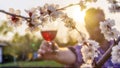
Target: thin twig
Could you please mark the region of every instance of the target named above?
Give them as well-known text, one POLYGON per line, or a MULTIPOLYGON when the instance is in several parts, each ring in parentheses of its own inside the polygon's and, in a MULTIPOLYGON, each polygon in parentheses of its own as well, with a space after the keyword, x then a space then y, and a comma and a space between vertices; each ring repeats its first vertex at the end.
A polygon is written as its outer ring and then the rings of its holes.
POLYGON ((11 13, 7 12, 3 10, 0 10, 1 13, 3 13, 13 16, 24 18, 26 20, 31 19, 29 17, 25 17, 20 15, 18 15, 11 13))
POLYGON ((80 35, 82 39, 82 40, 86 40, 85 39, 82 32, 81 32, 75 27, 76 30, 80 35))
MULTIPOLYGON (((0 10, 1 13, 7 14, 13 16, 20 17, 28 21, 30 20, 30 17, 26 17, 21 15, 18 15, 4 11, 5 10, 0 10)), ((59 9, 56 10, 63 10, 67 8, 75 5, 79 5, 79 3, 75 3, 77 4, 71 4, 67 6, 63 7, 59 9)))
POLYGON ((77 4, 70 4, 66 6, 59 9, 56 10, 63 10, 67 8, 75 5, 79 5, 79 3, 75 3, 77 4))
POLYGON ((116 43, 117 45, 120 40, 120 36, 117 40, 118 41, 114 41, 114 42, 110 47, 104 54, 97 62, 97 68, 101 68, 99 67, 103 66, 104 63, 111 57, 112 47, 116 45, 116 43))
POLYGON ((97 62, 97 67, 100 68, 102 67, 100 66, 104 66, 103 65, 111 56, 112 48, 114 45, 113 43, 111 46, 104 54, 97 62))

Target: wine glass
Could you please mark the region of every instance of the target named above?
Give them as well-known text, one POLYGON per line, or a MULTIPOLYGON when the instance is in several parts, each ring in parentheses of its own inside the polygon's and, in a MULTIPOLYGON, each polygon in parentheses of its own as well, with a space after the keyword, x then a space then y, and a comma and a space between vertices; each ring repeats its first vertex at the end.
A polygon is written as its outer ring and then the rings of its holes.
POLYGON ((57 32, 57 24, 54 22, 47 22, 49 23, 45 23, 42 27, 41 30, 41 34, 44 40, 45 40, 49 43, 48 44, 52 46, 52 49, 55 54, 56 50, 55 52, 55 46, 53 45, 51 41, 53 41, 55 39, 57 32))

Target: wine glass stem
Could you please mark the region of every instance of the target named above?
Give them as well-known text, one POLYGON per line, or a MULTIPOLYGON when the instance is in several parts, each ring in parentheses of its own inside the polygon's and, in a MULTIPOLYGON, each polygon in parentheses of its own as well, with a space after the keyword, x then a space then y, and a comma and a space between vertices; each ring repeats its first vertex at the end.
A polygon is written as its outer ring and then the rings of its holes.
POLYGON ((56 53, 55 48, 55 47, 54 43, 53 43, 49 41, 50 42, 48 42, 51 47, 53 51, 53 53, 56 53))

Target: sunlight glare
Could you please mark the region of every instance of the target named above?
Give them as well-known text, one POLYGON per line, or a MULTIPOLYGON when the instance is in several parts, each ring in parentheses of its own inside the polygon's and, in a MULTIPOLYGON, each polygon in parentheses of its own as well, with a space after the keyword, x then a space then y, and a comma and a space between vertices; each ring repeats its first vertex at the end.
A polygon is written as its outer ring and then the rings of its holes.
POLYGON ((67 12, 69 12, 69 16, 71 17, 77 22, 84 24, 84 21, 85 11, 81 11, 79 6, 74 6, 70 8, 69 8, 67 12))

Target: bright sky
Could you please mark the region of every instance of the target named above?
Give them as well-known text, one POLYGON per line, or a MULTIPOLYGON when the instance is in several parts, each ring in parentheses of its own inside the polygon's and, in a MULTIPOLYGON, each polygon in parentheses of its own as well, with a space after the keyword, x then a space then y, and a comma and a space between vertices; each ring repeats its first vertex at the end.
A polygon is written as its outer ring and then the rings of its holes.
MULTIPOLYGON (((32 7, 42 6, 46 3, 50 3, 59 4, 61 8, 62 7, 68 5, 72 3, 77 3, 80 1, 78 0, 0 0, 0 9, 2 9, 8 11, 9 8, 20 9, 22 11, 22 15, 25 16, 26 16, 24 10, 25 9, 30 9, 32 7)), ((119 16, 120 18, 120 13, 117 13, 113 14, 109 13, 108 8, 109 4, 107 4, 106 0, 98 0, 98 2, 96 4, 92 3, 88 4, 90 3, 86 4, 90 7, 98 7, 98 6, 103 9, 106 15, 106 19, 107 18, 115 19, 116 24, 116 28, 119 29, 120 29, 120 23, 119 16)), ((73 6, 75 7, 68 8, 66 11, 69 15, 71 17, 77 22, 77 28, 80 30, 84 30, 83 26, 84 24, 83 25, 84 21, 84 17, 82 16, 84 16, 84 12, 82 12, 80 11, 78 6, 73 6)), ((61 25, 61 28, 65 28, 63 29, 59 29, 63 32, 62 33, 60 32, 57 34, 63 36, 58 38, 62 39, 64 36, 63 42, 67 42, 66 39, 68 38, 65 38, 67 33, 66 29, 67 30, 63 25, 61 25)), ((0 20, 6 19, 5 18, 3 15, 3 14, 0 13, 0 20)), ((19 32, 23 33, 24 32, 23 29, 19 29, 19 32)), ((77 36, 75 33, 74 37, 77 38, 77 36)), ((74 33, 76 32, 71 32, 74 33)), ((12 35, 11 33, 10 35, 12 35)))

